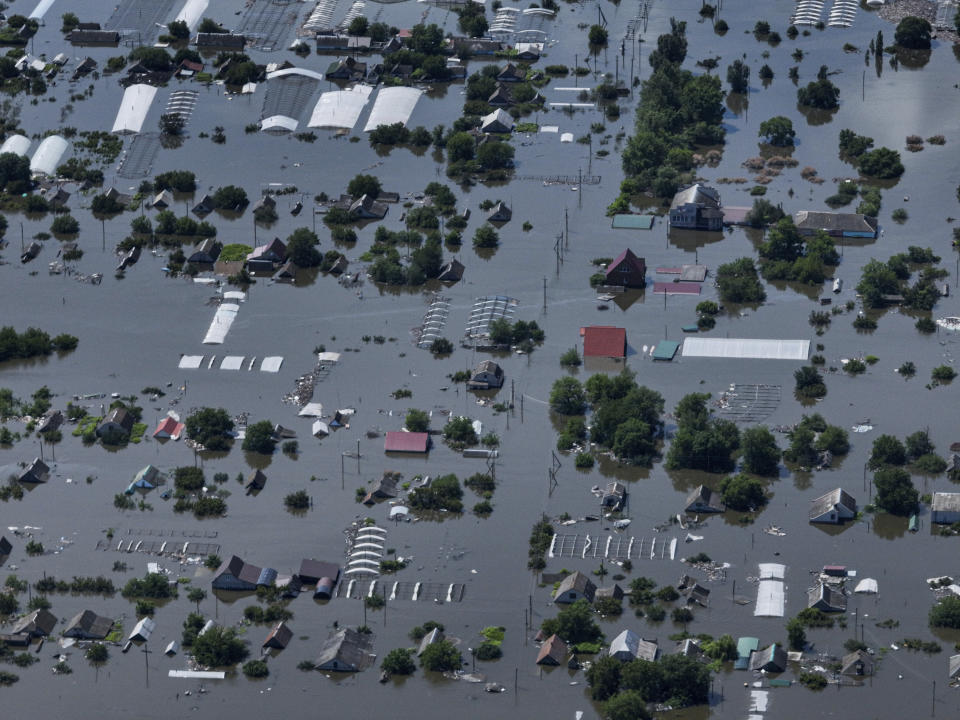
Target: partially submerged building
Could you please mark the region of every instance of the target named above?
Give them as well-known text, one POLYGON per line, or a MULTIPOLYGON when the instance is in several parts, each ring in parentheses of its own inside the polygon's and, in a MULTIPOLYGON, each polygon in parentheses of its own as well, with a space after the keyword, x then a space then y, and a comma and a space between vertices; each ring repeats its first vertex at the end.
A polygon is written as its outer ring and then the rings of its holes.
POLYGON ((564 663, 569 653, 569 649, 566 643, 555 634, 549 637, 542 645, 538 653, 536 664, 539 665, 558 666, 564 663))
POLYGON ((840 213, 804 210, 796 213, 793 218, 795 226, 801 235, 810 236, 821 230, 832 237, 863 238, 877 238, 878 224, 876 218, 857 213, 840 213))
POLYGON ((587 575, 579 571, 575 572, 567 576, 560 584, 553 595, 554 602, 560 604, 569 604, 581 599, 585 599, 589 602, 593 602, 596 590, 596 586, 587 575))
POLYGON ((841 674, 854 677, 863 677, 872 676, 874 671, 874 660, 873 656, 863 650, 857 650, 844 656, 841 662, 841 674))
POLYGON ((281 621, 270 632, 262 645, 262 649, 275 649, 282 650, 286 647, 293 636, 292 630, 287 626, 285 622, 281 621))
POLYGON ((101 437, 106 434, 114 434, 119 433, 129 435, 132 430, 135 423, 134 417, 123 407, 117 407, 110 411, 104 419, 97 425, 96 432, 97 437, 101 437))
POLYGON ((814 608, 826 612, 845 612, 847 604, 847 598, 841 591, 826 583, 819 583, 818 585, 808 590, 808 608, 814 608))
POLYGON ((429 434, 424 432, 387 431, 386 435, 384 448, 386 452, 415 453, 427 453, 429 446, 429 434))
POLYGON ((421 656, 429 646, 439 642, 445 639, 445 633, 438 627, 434 627, 422 638, 417 651, 417 657, 421 656))
POLYGON ((49 635, 52 631, 58 619, 50 611, 43 609, 39 609, 22 618, 14 624, 11 630, 11 634, 16 635, 26 635, 32 637, 40 637, 49 635))
POLYGON ((607 509, 616 511, 621 509, 625 503, 626 495, 626 487, 621 482, 613 481, 606 485, 601 498, 601 506, 607 509))
POLYGON ((658 658, 659 648, 656 642, 645 640, 630 629, 625 629, 610 642, 609 655, 624 662, 628 662, 638 659, 654 662, 658 658))
POLYGON ((504 373, 501 367, 495 362, 488 360, 484 360, 479 363, 472 373, 467 385, 468 389, 484 390, 501 388, 504 381, 504 373))
POLYGON ((169 416, 160 421, 153 435, 154 438, 160 440, 168 439, 179 440, 183 432, 185 427, 184 423, 178 421, 174 418, 169 416))
POLYGON ((713 188, 697 183, 676 193, 671 204, 669 212, 669 226, 673 228, 714 231, 721 231, 723 226, 723 216, 719 193, 713 188))
POLYGON ((762 650, 756 650, 751 654, 749 668, 753 671, 763 671, 769 673, 783 673, 786 669, 788 660, 786 650, 780 645, 775 643, 762 650))
POLYGON ((585 357, 622 358, 626 357, 627 343, 625 329, 611 326, 589 326, 581 329, 584 347, 583 352, 585 357))
POLYGON ((35 458, 25 469, 23 473, 18 478, 21 483, 33 484, 44 483, 49 479, 50 474, 50 470, 46 463, 39 458, 35 458))
POLYGON ((198 264, 211 264, 215 263, 219 256, 223 246, 213 238, 205 238, 194 250, 187 258, 188 262, 198 264))
POLYGON ((238 556, 234 555, 222 562, 212 578, 212 588, 231 591, 255 591, 262 569, 246 562, 238 556))
POLYGON ((111 618, 100 616, 90 610, 84 610, 72 618, 68 623, 62 634, 66 637, 88 640, 102 640, 109 634, 114 624, 111 618))
MULTIPOLYGON (((441 282, 457 282, 462 279, 465 266, 456 259, 452 259, 447 263, 442 266, 439 274, 437 280, 441 282)), ((341 256, 342 259, 346 259, 341 256)))
POLYGON ((643 288, 646 284, 646 267, 644 259, 636 256, 628 247, 618 255, 607 267, 604 272, 605 277, 604 284, 608 286, 617 286, 625 288, 643 288))
POLYGON ((331 579, 335 584, 340 575, 340 566, 334 563, 320 561, 313 559, 302 559, 299 569, 298 576, 303 584, 309 585, 318 584, 325 578, 331 579))
POLYGON ((960 493, 934 492, 930 508, 931 510, 931 522, 939 524, 952 524, 960 521, 960 493))
POLYGON ((316 669, 323 671, 344 672, 356 672, 361 671, 370 665, 376 657, 371 652, 371 645, 370 636, 349 628, 343 628, 329 637, 321 647, 316 664, 316 669))
POLYGON ((720 497, 720 494, 706 486, 700 485, 687 497, 684 511, 689 514, 717 513, 721 513, 725 511, 725 506, 720 497))
POLYGON ((857 504, 854 498, 842 489, 837 488, 812 501, 809 513, 809 523, 823 523, 838 524, 855 517, 857 512, 857 504))

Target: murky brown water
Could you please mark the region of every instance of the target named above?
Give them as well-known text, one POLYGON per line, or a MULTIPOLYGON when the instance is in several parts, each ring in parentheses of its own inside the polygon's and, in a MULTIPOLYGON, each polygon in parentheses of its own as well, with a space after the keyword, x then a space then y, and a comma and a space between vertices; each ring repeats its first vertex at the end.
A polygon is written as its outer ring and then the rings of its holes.
MULTIPOLYGON (((535 353, 501 361, 525 409, 496 416, 444 377, 479 360, 465 349, 439 361, 410 345, 410 332, 425 312, 424 295, 364 288, 363 300, 323 275, 304 288, 257 282, 222 348, 200 345, 213 313, 205 288, 163 277, 164 258, 146 254, 122 281, 114 279, 112 247, 127 234, 131 213, 101 224, 79 209, 82 272, 105 272, 98 288, 45 273, 57 242, 50 241, 36 262, 0 267, 6 323, 77 334, 80 349, 65 357, 5 366, 0 383, 23 398, 45 383, 65 401, 75 393, 136 393, 146 385, 189 384, 179 411, 211 404, 281 423, 299 432, 300 457, 251 458, 238 450, 203 463, 208 474, 263 468, 269 483, 258 497, 247 497, 231 478, 228 518, 203 522, 172 514, 170 504, 151 494, 152 512, 117 512, 110 500, 146 462, 167 470, 194 460, 183 444, 148 441, 116 453, 84 447, 68 433, 56 450, 56 478, 0 509, 0 526, 36 524, 48 549, 62 536, 74 542, 59 554, 26 559, 20 544, 3 569, 25 577, 109 574, 118 585, 144 570, 148 557, 93 550, 106 529, 215 530, 223 550, 284 572, 295 570, 301 557, 342 558, 344 528, 357 516, 386 522, 387 506, 367 510, 354 502, 354 490, 387 470, 468 476, 484 466, 437 445, 427 460, 385 458, 380 439, 368 440, 365 431, 399 429, 406 408, 451 410, 478 418, 503 439, 493 516, 390 526, 387 545, 415 559, 398 580, 467 583, 463 603, 397 602, 368 615, 378 655, 407 644, 407 630, 433 617, 470 647, 486 624, 507 626, 503 660, 481 664, 483 672, 510 692, 487 696, 481 686, 422 676, 379 686, 376 671, 329 679, 295 670, 299 661, 313 658, 332 625, 363 622, 362 603, 341 598, 319 605, 305 595, 292 603, 294 641, 270 663, 270 679, 207 682, 208 694, 197 695, 198 683, 165 677, 184 660, 160 654, 193 606, 183 597, 160 610, 146 672, 140 653, 113 654, 99 674, 74 651, 71 676, 50 678, 52 647, 3 694, 7 706, 48 716, 73 706, 108 717, 165 717, 191 708, 214 717, 255 717, 329 706, 342 716, 570 717, 577 708, 592 712, 582 674, 535 669, 535 647, 524 639, 524 611, 532 601, 535 621, 554 614, 547 593, 525 569, 527 532, 539 513, 583 515, 597 509, 589 488, 609 477, 629 481, 631 534, 648 540, 697 484, 720 479, 700 473, 624 468, 604 460, 591 472, 576 471, 566 457, 551 496, 546 478, 556 434, 545 404, 561 352, 578 343, 578 327, 593 323, 624 325, 634 353, 627 362, 640 381, 662 392, 669 410, 688 391, 720 392, 731 383, 781 383, 784 399, 766 423, 793 424, 804 410, 792 397, 794 363, 692 359, 653 364, 638 351, 694 320, 695 299, 639 293, 599 314, 589 285, 590 260, 631 246, 653 268, 697 260, 711 267, 754 251, 758 237, 740 230, 717 235, 670 232, 659 220, 650 232, 613 231, 603 213, 622 179, 616 152, 589 161, 586 146, 543 135, 516 139, 518 174, 594 173, 603 181, 578 193, 532 180, 456 191, 474 212, 466 238, 478 224, 480 200, 502 198, 515 209, 496 253, 480 259, 467 244, 458 254, 467 267, 463 282, 444 292, 453 301, 445 335, 459 338, 475 296, 506 293, 521 300, 517 317, 538 320, 548 338, 535 353), (281 397, 313 363, 312 349, 318 344, 346 353, 313 398, 328 407, 356 406, 354 423, 319 442, 281 397), (281 373, 176 370, 179 355, 283 355, 281 373), (315 508, 300 518, 283 511, 282 495, 301 487, 310 491, 315 508), (569 248, 558 273, 551 248, 569 216, 569 248), (397 338, 383 345, 363 344, 363 334, 397 338), (363 459, 342 462, 342 453, 354 451, 359 438, 363 459), (404 386, 413 399, 395 401, 388 394, 404 386), (131 571, 110 573, 121 556, 131 571)), ((710 519, 699 543, 678 548, 678 557, 701 550, 731 564, 726 585, 714 584, 711 608, 697 610, 691 632, 758 636, 763 644, 785 640, 784 620, 752 618, 752 606, 731 603, 733 593, 754 599, 756 563, 775 560, 787 564, 787 615, 804 608, 809 570, 843 563, 880 582, 879 597, 851 597, 869 643, 884 646, 905 637, 930 637, 925 616, 933 600, 922 579, 954 570, 955 541, 930 535, 928 515, 912 535, 901 518, 878 517, 836 531, 806 524, 808 501, 840 484, 866 505, 863 469, 874 436, 926 428, 942 453, 952 440, 956 386, 924 390, 931 367, 953 360, 954 336, 918 336, 910 316, 887 311, 874 334, 857 334, 843 314, 817 339, 806 321, 818 292, 769 286, 767 304, 720 317, 712 336, 808 338, 824 344, 829 366, 861 351, 881 358, 864 377, 829 376, 829 395, 814 409, 844 427, 870 417, 876 430, 851 437, 853 451, 831 471, 783 477, 771 484, 774 499, 751 526, 734 517, 710 519), (905 383, 893 370, 907 359, 917 364, 917 377, 905 383), (880 630, 871 621, 891 617, 901 621, 896 630, 880 630), (771 522, 784 529, 785 538, 761 532, 771 522)), ((890 39, 894 28, 861 10, 852 29, 817 32, 771 48, 742 33, 759 17, 755 3, 726 2, 722 14, 732 28, 723 39, 695 20, 699 2, 654 2, 640 63, 672 15, 688 18, 689 61, 720 55, 720 71, 742 53, 755 72, 766 61, 777 74, 769 88, 753 81, 748 103, 731 101, 723 163, 701 171, 705 178, 748 176, 739 163, 758 152, 756 129, 769 116, 785 113, 796 123, 798 168, 785 170, 768 188, 767 198, 789 210, 820 209, 836 178, 853 174, 836 156, 837 132, 847 126, 898 149, 907 134, 946 134, 948 145, 902 155, 907 174, 884 194, 881 239, 843 248, 841 301, 852 299, 861 264, 916 244, 933 246, 952 270, 948 216, 954 213, 957 61, 949 47, 936 47, 923 69, 864 66, 862 56, 843 53, 844 41, 864 48, 880 27, 890 39), (794 47, 803 47, 802 83, 827 63, 841 91, 841 109, 831 118, 802 118, 787 73, 794 47), (829 181, 817 187, 799 178, 805 164, 829 181), (903 205, 911 216, 903 226, 889 221, 892 210, 903 205)), ((203 89, 183 146, 159 154, 155 170, 193 168, 204 190, 239 181, 253 198, 267 181, 294 183, 308 196, 339 193, 354 174, 370 168, 389 190, 416 191, 444 174, 432 155, 397 149, 385 154, 325 135, 314 144, 242 131, 259 117, 263 94, 228 100, 215 88, 203 89), (225 146, 196 137, 224 125, 225 146)), ((956 634, 937 633, 945 652, 932 656, 890 651, 871 687, 813 694, 799 687, 771 692, 770 714, 891 718, 927 712, 935 679, 937 716, 955 715, 959 702, 946 685, 946 665, 956 634)), ((563 6, 545 64, 582 62, 586 43, 576 24, 594 20, 593 7, 563 6)), ((746 672, 716 675, 713 704, 677 715, 690 720, 747 715, 746 672)), ((80 129, 109 128, 122 89, 105 77, 64 122, 80 129)), ((107 600, 56 595, 52 610, 63 620, 86 606, 133 624, 132 605, 118 596, 107 600)), ((452 124, 462 105, 461 87, 455 86, 418 106, 410 124, 452 124)), ((20 124, 34 131, 54 126, 68 87, 63 80, 51 92, 58 102, 23 107, 20 124)), ((417 21, 425 6, 368 4, 367 14, 403 27, 417 21)), ((629 616, 603 625, 610 638, 625 625, 669 647, 670 622, 651 625, 629 616)), ((232 222, 213 215, 221 241, 253 243, 250 211, 232 222)), ((552 111, 538 118, 581 136, 598 115, 552 111)), ((684 566, 662 559, 634 561, 634 572, 675 583, 684 566)), ((280 220, 257 238, 284 237, 311 218, 289 216, 295 196, 279 201, 280 220)), ((27 239, 51 222, 10 215, 6 258, 13 261, 22 223, 27 239)), ((59 2, 35 41, 35 52, 60 52, 59 2)), ((233 624, 250 601, 216 602, 212 596, 200 605, 205 614, 233 624)), ((0 452, 3 473, 40 452, 32 438, 0 452)), ((837 654, 854 631, 810 631, 815 648, 837 654)), ((637 5, 602 3, 617 40, 637 5)), ((761 12, 782 35, 793 3, 777 0, 761 12)), ((749 205, 748 185, 719 187, 727 205, 749 205)), ((93 2, 71 3, 83 20, 105 20, 106 9, 93 2)), ((376 227, 370 224, 347 254, 354 261, 370 245, 376 227)), ((208 12, 230 26, 239 3, 223 2, 208 12)), ((549 567, 592 570, 598 561, 563 558, 549 567)), ((455 28, 455 15, 431 7, 425 20, 455 28)), ((922 493, 949 487, 943 477, 916 481, 922 493)), ((144 402, 146 421, 152 425, 168 406, 144 402)), ((611 134, 633 125, 626 100, 620 123, 607 123, 611 134)), ((941 301, 934 315, 959 314, 953 297, 941 301)), ((167 92, 161 89, 146 126, 154 126, 167 92)), ((269 628, 253 626, 245 635, 257 647, 269 628)), ((184 574, 206 587, 207 572, 185 568, 184 574)), ((89 53, 101 62, 120 51, 93 48, 89 53)), ((302 65, 321 70, 330 58, 313 56, 302 65)), ((399 207, 392 207, 385 223, 399 229, 399 207)), ((280 52, 258 56, 264 62, 287 58, 280 52)), ((594 525, 573 531, 608 534, 594 525)), ((709 282, 702 297, 716 297, 709 282)))

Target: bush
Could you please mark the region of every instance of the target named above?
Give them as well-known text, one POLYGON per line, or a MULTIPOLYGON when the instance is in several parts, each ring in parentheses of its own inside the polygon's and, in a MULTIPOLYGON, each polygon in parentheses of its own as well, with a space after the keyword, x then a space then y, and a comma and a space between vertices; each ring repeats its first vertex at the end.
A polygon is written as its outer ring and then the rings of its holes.
POLYGON ((248 656, 249 652, 244 642, 239 638, 235 629, 216 626, 194 639, 192 650, 195 659, 201 666, 210 667, 221 667, 230 666, 242 661, 248 656))
POLYGON ((252 660, 245 663, 242 667, 242 671, 244 675, 250 678, 263 678, 269 676, 269 670, 266 662, 262 660, 252 660))
POLYGON ((934 368, 931 373, 932 379, 938 382, 948 382, 952 380, 957 376, 957 372, 951 367, 947 365, 941 365, 934 368))
POLYGON ((276 441, 274 435, 274 427, 272 422, 268 420, 263 420, 247 427, 245 437, 242 443, 242 449, 247 452, 251 452, 263 454, 271 454, 275 451, 276 441))
POLYGON ((390 651, 384 658, 381 664, 381 669, 391 675, 410 675, 415 671, 416 667, 413 658, 413 650, 404 648, 398 648, 390 651))
POLYGON ((436 355, 448 355, 453 352, 454 348, 453 343, 445 337, 439 337, 434 340, 430 347, 431 354, 436 355))
POLYGON ((459 650, 448 640, 441 640, 429 645, 420 656, 421 668, 436 672, 443 672, 457 670, 461 665, 461 658, 459 650))
POLYGON ((284 505, 289 510, 306 510, 310 505, 310 500, 309 496, 305 490, 299 490, 284 497, 284 505))
POLYGON ((503 656, 502 650, 500 646, 492 642, 483 642, 474 650, 474 655, 478 660, 485 661, 490 661, 498 659, 503 656))
POLYGON ((595 462, 592 454, 588 453, 578 453, 575 459, 575 466, 579 469, 589 469, 593 467, 595 462))
POLYGON ((60 235, 72 235, 79 232, 79 223, 72 215, 66 214, 56 216, 53 221, 50 229, 52 233, 60 235))

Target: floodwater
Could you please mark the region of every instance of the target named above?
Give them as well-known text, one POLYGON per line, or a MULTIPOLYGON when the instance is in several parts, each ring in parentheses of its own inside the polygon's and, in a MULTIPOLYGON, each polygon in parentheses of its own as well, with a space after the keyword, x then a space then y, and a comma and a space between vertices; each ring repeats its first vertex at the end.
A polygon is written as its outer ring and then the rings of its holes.
MULTIPOLYGON (((355 518, 370 516, 386 526, 388 508, 357 505, 354 491, 387 471, 468 476, 485 468, 483 460, 465 460, 438 442, 427 459, 387 457, 368 431, 398 430, 409 407, 433 410, 436 430, 449 410, 479 419, 502 439, 493 515, 390 525, 386 545, 414 560, 397 580, 466 584, 462 603, 398 600, 366 615, 378 656, 407 645, 409 628, 434 618, 470 648, 485 625, 505 625, 504 658, 476 667, 508 692, 490 696, 478 685, 417 674, 381 687, 375 670, 332 678, 298 671, 334 626, 364 622, 362 602, 340 598, 321 604, 304 595, 290 604, 294 640, 271 662, 269 679, 198 682, 167 678, 185 659, 161 654, 194 606, 183 597, 159 609, 150 654, 111 652, 110 662, 97 672, 74 649, 71 676, 50 678, 53 646, 4 693, 6 705, 47 717, 70 706, 107 717, 164 717, 190 709, 208 716, 250 718, 333 706, 340 716, 570 717, 579 708, 596 717, 582 673, 535 668, 536 648, 524 632, 524 611, 532 606, 534 625, 554 614, 547 589, 525 568, 528 530, 540 514, 581 516, 597 511, 591 487, 613 478, 629 481, 629 538, 681 539, 676 559, 634 559, 634 572, 671 584, 685 571, 678 558, 701 551, 730 564, 725 583, 713 583, 711 608, 696 610, 690 632, 757 636, 762 644, 785 641, 784 619, 753 618, 757 562, 786 563, 787 617, 803 608, 812 569, 841 563, 879 581, 880 596, 849 598, 868 643, 879 648, 906 637, 932 638, 925 617, 934 600, 923 579, 955 570, 955 540, 933 535, 926 512, 915 535, 902 519, 879 517, 829 531, 806 524, 808 500, 840 485, 867 504, 864 467, 873 437, 927 429, 942 454, 952 441, 956 387, 924 388, 932 367, 954 361, 955 335, 919 336, 909 315, 886 311, 874 333, 858 334, 846 312, 819 338, 806 321, 818 294, 802 288, 769 286, 767 303, 722 314, 710 337, 805 338, 823 345, 829 367, 861 352, 881 359, 863 376, 828 375, 828 396, 813 409, 845 428, 870 418, 874 431, 851 435, 852 451, 828 471, 782 476, 770 484, 772 500, 751 525, 741 526, 736 515, 712 518, 689 546, 681 530, 654 531, 680 508, 689 489, 721 478, 698 473, 618 467, 607 460, 585 473, 564 456, 551 494, 547 475, 556 436, 546 403, 562 352, 578 343, 578 328, 593 323, 624 325, 633 352, 626 362, 642 382, 663 394, 668 411, 689 391, 721 392, 734 382, 783 385, 783 399, 765 423, 785 426, 809 411, 792 398, 794 362, 685 359, 653 364, 640 351, 694 320, 695 297, 634 295, 601 314, 588 283, 592 257, 612 257, 629 244, 653 268, 697 261, 710 267, 753 252, 758 238, 740 230, 711 235, 669 232, 661 220, 649 231, 612 231, 603 213, 622 179, 614 138, 608 156, 589 158, 585 144, 560 145, 556 134, 516 138, 518 175, 600 174, 600 185, 546 186, 536 180, 456 189, 460 205, 474 210, 465 238, 479 225, 481 200, 501 198, 515 209, 496 252, 481 259, 467 243, 457 254, 467 267, 463 282, 441 292, 452 300, 445 335, 459 338, 475 297, 502 293, 519 299, 516 317, 539 322, 547 339, 533 354, 501 359, 509 383, 495 397, 503 402, 516 392, 515 411, 496 414, 445 378, 481 359, 460 347, 447 359, 435 359, 410 341, 426 307, 426 294, 364 287, 362 297, 322 274, 303 288, 257 281, 222 347, 200 345, 213 313, 208 288, 163 276, 164 257, 146 254, 122 281, 113 278, 113 247, 125 236, 132 213, 101 223, 70 199, 81 226, 79 271, 105 273, 99 287, 46 273, 56 240, 29 266, 15 261, 20 222, 26 238, 48 229, 50 220, 11 215, 0 288, 7 323, 78 335, 80 347, 68 356, 0 367, 0 384, 24 398, 46 383, 62 408, 74 393, 138 393, 143 386, 174 384, 160 403, 142 402, 151 431, 181 384, 188 386, 177 411, 212 405, 291 427, 299 433, 300 456, 247 457, 239 448, 222 457, 201 458, 205 471, 230 474, 227 518, 203 521, 176 514, 154 491, 149 511, 116 511, 111 500, 147 462, 166 470, 195 461, 183 443, 144 442, 113 453, 64 434, 51 481, 0 507, 1 526, 34 525, 48 550, 68 539, 61 552, 28 559, 20 541, 3 569, 33 581, 44 575, 109 575, 118 586, 145 571, 150 556, 94 550, 109 527, 120 537, 131 531, 215 532, 221 555, 239 554, 254 564, 295 572, 301 558, 342 559, 345 529, 355 518), (327 407, 356 407, 352 425, 319 442, 282 397, 314 363, 314 347, 344 353, 313 397, 327 407), (181 353, 285 357, 280 374, 176 369, 181 353), (247 496, 232 478, 255 466, 265 470, 268 486, 257 497, 247 496), (303 487, 314 505, 303 517, 286 513, 281 497, 303 487), (570 232, 561 267, 552 248, 567 219, 570 232), (918 375, 906 382, 893 370, 910 359, 918 375), (893 631, 874 627, 881 617, 901 622, 893 631), (383 345, 362 342, 363 335, 393 337, 383 345), (389 397, 399 387, 413 391, 410 400, 389 397), (783 538, 761 532, 772 523, 784 530, 783 538), (128 563, 127 573, 111 572, 115 560, 128 563)), ((902 152, 905 175, 884 193, 879 240, 843 247, 841 305, 852 298, 862 264, 917 245, 933 247, 953 272, 948 218, 956 204, 957 61, 949 45, 937 44, 922 68, 864 65, 862 51, 880 28, 890 43, 894 27, 861 8, 853 27, 785 39, 792 2, 764 3, 765 17, 785 38, 776 48, 744 34, 758 18, 756 3, 726 2, 721 13, 732 29, 721 38, 695 14, 701 3, 654 1, 638 55, 641 77, 650 72, 645 57, 672 15, 688 20, 689 60, 721 56, 720 71, 743 53, 753 72, 749 101, 731 97, 722 163, 700 171, 706 180, 749 175, 739 164, 759 152, 755 130, 768 117, 784 113, 796 124, 798 165, 773 180, 765 197, 789 210, 821 209, 837 178, 854 174, 836 155, 838 131, 848 126, 902 152), (826 63, 842 93, 839 112, 809 123, 795 106, 795 87, 787 76, 794 47, 802 47, 801 83, 826 63), (904 136, 942 133, 948 142, 915 154, 903 151, 904 136), (765 89, 755 75, 765 61, 777 75, 765 89), (828 182, 815 186, 799 176, 809 164, 828 182), (904 226, 889 219, 898 206, 911 214, 904 226)), ((388 190, 414 193, 445 174, 432 155, 399 148, 385 154, 321 131, 316 143, 243 132, 258 119, 264 93, 229 99, 219 90, 172 81, 170 90, 196 87, 201 94, 182 147, 159 153, 153 170, 193 169, 203 191, 236 182, 255 200, 265 183, 293 183, 307 196, 339 193, 357 172, 374 172, 388 190), (198 136, 219 124, 226 130, 224 146, 198 136)), ((939 717, 955 716, 960 702, 946 681, 947 657, 958 637, 937 633, 945 652, 929 656, 902 650, 888 652, 871 687, 812 693, 798 686, 770 692, 770 712, 781 716, 849 714, 881 718, 915 715, 931 702, 939 717)), ((82 129, 108 129, 122 92, 112 76, 50 88, 56 102, 22 106, 20 124, 33 132, 56 126, 67 96, 94 84, 93 98, 77 102, 62 123, 82 129)), ((282 196, 276 225, 254 228, 249 208, 238 220, 212 216, 223 242, 259 242, 311 223, 309 199, 299 219, 288 213, 298 196, 282 196)), ((593 7, 562 6, 544 64, 583 62, 587 42, 576 24, 594 22, 593 7)), ((712 705, 676 714, 684 719, 747 716, 749 673, 717 674, 712 705)), ((423 18, 454 31, 456 16, 445 10, 407 2, 367 6, 367 16, 403 27, 423 18)), ((54 595, 53 612, 63 621, 85 607, 134 623, 132 604, 123 599, 54 595)), ((453 124, 462 106, 461 85, 419 103, 410 125, 453 124)), ((679 627, 636 619, 628 611, 620 620, 602 623, 609 639, 627 626, 667 647, 679 627)), ((637 6, 602 4, 611 29, 611 49, 597 58, 602 71, 614 72, 614 50, 637 6)), ((553 111, 536 118, 581 137, 600 113, 553 111)), ((204 615, 235 624, 250 601, 210 598, 200 603, 204 615)), ((64 49, 55 3, 33 49, 51 56, 64 49)), ((854 632, 852 616, 847 629, 807 633, 817 650, 838 655, 854 632)), ((0 450, 3 474, 40 453, 35 437, 0 450)), ((320 71, 333 58, 313 55, 304 62, 282 51, 252 54, 260 63, 283 59, 320 71)), ((726 205, 750 205, 749 184, 718 186, 726 205)), ((376 228, 368 224, 346 253, 355 269, 376 228)), ((633 99, 626 98, 607 132, 631 131, 633 99)), ((241 4, 212 3, 208 13, 230 27, 241 4)), ((107 20, 101 3, 70 3, 83 20, 107 20)), ((549 569, 597 569, 598 559, 550 560, 549 569)), ((207 589, 208 571, 161 562, 207 589)), ((951 489, 942 478, 914 478, 921 493, 951 489)), ((603 536, 613 532, 606 522, 563 530, 603 536)), ((161 90, 144 128, 154 128, 169 90, 161 90)), ((933 315, 958 315, 955 295, 940 302, 933 315)), ((254 651, 270 629, 256 625, 245 631, 254 651)), ((398 230, 401 207, 393 206, 384 224, 398 230)), ((101 66, 115 49, 91 49, 101 66)), ((33 4, 19 1, 8 12, 29 12, 33 4)), ((701 299, 716 299, 709 281, 701 299)), ((121 191, 139 182, 118 179, 121 191)))

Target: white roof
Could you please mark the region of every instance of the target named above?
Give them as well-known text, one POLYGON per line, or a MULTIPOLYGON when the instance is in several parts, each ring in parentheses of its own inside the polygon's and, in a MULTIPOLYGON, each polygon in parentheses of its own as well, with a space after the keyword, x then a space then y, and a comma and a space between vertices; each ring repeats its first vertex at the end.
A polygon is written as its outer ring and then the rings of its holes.
POLYGON ((222 344, 238 313, 239 306, 231 303, 224 303, 219 306, 203 341, 203 344, 222 344))
POLYGON ((297 129, 298 122, 296 119, 282 115, 275 115, 261 120, 260 126, 260 130, 264 132, 292 132, 297 129))
POLYGON ((408 515, 409 511, 409 507, 399 505, 391 507, 389 514, 390 519, 394 519, 395 517, 408 515))
POLYGON ((257 83, 249 82, 244 84, 241 88, 241 94, 252 94, 256 91, 257 83))
POLYGON ((771 580, 760 580, 758 588, 758 595, 754 613, 755 616, 766 617, 783 617, 785 604, 784 585, 782 581, 770 579, 771 580))
POLYGON ((785 565, 774 563, 759 563, 759 579, 784 579, 785 575, 785 565))
POLYGON ((565 132, 567 133, 562 133, 560 139, 561 143, 572 143, 574 140, 574 133, 565 132))
POLYGON ((168 671, 168 677, 190 679, 225 679, 225 671, 203 671, 181 670, 174 670, 172 669, 168 671))
POLYGON ((241 370, 244 359, 244 356, 225 356, 221 362, 220 369, 223 370, 241 370))
POLYGON ((610 654, 614 655, 625 651, 635 658, 638 656, 640 638, 636 633, 629 629, 625 629, 620 634, 615 637, 610 646, 610 654))
POLYGON ((329 429, 328 425, 324 422, 320 420, 316 420, 312 426, 312 434, 315 436, 325 435, 329 435, 329 429))
POLYGON ((539 131, 542 133, 559 133, 559 126, 545 125, 540 127, 539 131))
POLYGON ((126 88, 111 132, 118 133, 138 133, 141 129, 157 91, 156 87, 145 84, 134 84, 126 88))
POLYGON ((261 372, 277 373, 280 369, 283 361, 283 356, 268 356, 263 358, 260 369, 261 372))
POLYGON ((340 358, 340 353, 332 352, 322 352, 318 354, 318 362, 338 362, 340 358))
POLYGON ((55 0, 39 0, 38 4, 36 5, 34 9, 28 17, 31 19, 41 20, 53 4, 55 0))
POLYGON ((314 128, 337 128, 352 129, 356 123, 373 90, 371 86, 360 84, 346 90, 323 93, 314 108, 308 126, 314 128))
POLYGON ((296 67, 291 67, 280 70, 269 72, 266 77, 268 81, 272 79, 289 75, 300 75, 320 81, 324 81, 326 79, 324 75, 308 69, 296 67))
POLYGON ((44 139, 38 147, 33 156, 30 163, 30 169, 32 173, 41 173, 46 175, 53 176, 61 160, 70 147, 68 141, 57 135, 51 135, 44 139))
POLYGON ((864 578, 857 583, 854 592, 857 593, 867 593, 874 594, 878 593, 878 584, 876 580, 871 578, 864 578))
POLYGON ((364 132, 368 132, 382 125, 390 125, 398 123, 407 124, 422 93, 419 89, 407 87, 391 87, 383 89, 379 92, 370 115, 364 128, 364 132))
POLYGON ((682 352, 683 357, 735 358, 740 359, 772 359, 805 361, 809 353, 809 340, 748 339, 726 338, 703 338, 689 337, 684 340, 682 352))
POLYGON ((184 21, 191 30, 195 28, 208 6, 208 0, 186 0, 185 4, 176 17, 175 21, 184 21))
POLYGON ((14 153, 20 156, 26 156, 31 144, 30 139, 23 135, 17 134, 8 137, 0 147, 0 154, 7 153, 14 153))
POLYGON ((246 299, 246 293, 242 291, 225 291, 223 295, 224 300, 228 300, 234 302, 244 302, 246 299))
POLYGON ((317 402, 311 402, 306 405, 298 412, 298 416, 303 417, 321 417, 323 407, 321 403, 317 402))
POLYGON ((513 118, 503 110, 498 108, 481 119, 481 127, 484 129, 494 122, 500 123, 502 125, 507 128, 513 128, 514 126, 513 118))
POLYGON ((180 360, 178 367, 180 369, 198 369, 203 361, 204 357, 203 355, 183 355, 180 360))
POLYGON ((141 637, 145 640, 149 640, 149 637, 156 628, 155 621, 147 617, 145 617, 138 622, 133 629, 128 639, 132 639, 137 637, 141 637))

